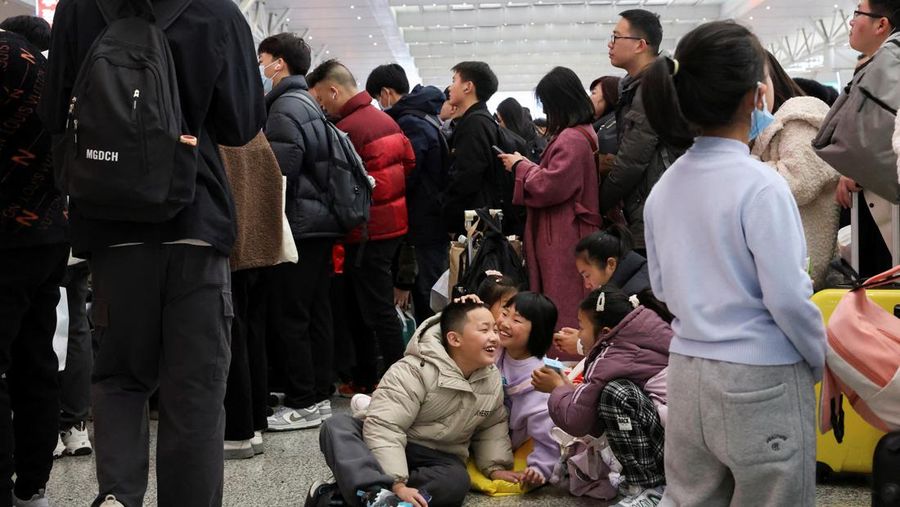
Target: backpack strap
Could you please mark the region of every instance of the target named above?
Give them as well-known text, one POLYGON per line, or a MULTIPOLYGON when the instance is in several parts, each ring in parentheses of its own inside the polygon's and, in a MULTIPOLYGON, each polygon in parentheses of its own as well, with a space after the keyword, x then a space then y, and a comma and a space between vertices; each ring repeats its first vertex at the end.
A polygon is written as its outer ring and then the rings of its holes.
POLYGON ((115 21, 131 17, 140 17, 156 24, 163 32, 170 27, 187 8, 191 4, 191 0, 169 0, 153 3, 149 0, 95 0, 98 7, 107 25, 115 21))

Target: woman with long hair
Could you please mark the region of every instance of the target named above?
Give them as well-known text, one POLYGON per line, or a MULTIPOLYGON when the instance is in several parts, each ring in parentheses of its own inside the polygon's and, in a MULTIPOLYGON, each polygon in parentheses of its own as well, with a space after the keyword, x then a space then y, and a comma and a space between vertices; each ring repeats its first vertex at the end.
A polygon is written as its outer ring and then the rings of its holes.
POLYGON ((526 141, 527 153, 525 154, 529 160, 535 162, 539 161, 547 145, 546 139, 539 135, 536 127, 525 110, 515 98, 509 97, 500 103, 497 108, 496 114, 500 125, 510 130, 518 135, 526 141))
MULTIPOLYGON (((559 326, 576 327, 578 305, 587 293, 572 262, 560 262, 559 253, 573 251, 580 239, 599 229, 600 223, 597 169, 594 154, 598 142, 592 126, 593 107, 577 75, 568 68, 556 67, 538 83, 535 96, 542 102, 547 117, 550 142, 539 163, 532 162, 520 153, 499 155, 507 169, 515 174, 514 204, 526 206, 525 246, 531 290, 547 295, 559 309, 559 326)), ((563 357, 570 356, 554 349, 547 354, 563 357)))

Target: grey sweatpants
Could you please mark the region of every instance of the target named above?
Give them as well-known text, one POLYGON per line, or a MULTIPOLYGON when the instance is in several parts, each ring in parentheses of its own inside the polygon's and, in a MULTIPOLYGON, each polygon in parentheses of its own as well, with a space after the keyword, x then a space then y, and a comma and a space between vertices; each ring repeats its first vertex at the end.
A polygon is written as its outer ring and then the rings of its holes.
POLYGON ((668 412, 665 453, 667 486, 661 507, 770 506, 815 506, 815 458, 816 450, 814 380, 809 366, 805 362, 784 366, 751 366, 682 356, 671 353, 668 376, 668 412))
MULTIPOLYGON (((357 497, 357 492, 383 488, 390 489, 394 479, 385 474, 363 439, 363 423, 347 414, 336 414, 321 425, 319 438, 321 450, 345 501, 352 506, 361 505, 357 497)), ((461 506, 469 489, 470 481, 465 465, 459 457, 411 443, 406 445, 406 458, 410 474, 407 485, 428 493, 432 498, 428 507, 456 507, 461 506)))

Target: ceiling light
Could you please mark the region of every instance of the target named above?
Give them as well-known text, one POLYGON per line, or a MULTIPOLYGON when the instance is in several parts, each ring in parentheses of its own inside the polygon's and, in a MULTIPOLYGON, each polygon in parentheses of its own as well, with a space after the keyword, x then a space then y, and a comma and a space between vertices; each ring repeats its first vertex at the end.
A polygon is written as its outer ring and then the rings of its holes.
POLYGON ((357 20, 361 20, 361 16, 357 16, 357 20))
POLYGON ((377 46, 379 44, 377 42, 373 42, 373 46, 377 46))
POLYGON ((370 38, 373 38, 373 35, 371 34, 369 34, 368 37, 368 38, 372 39, 370 38))
POLYGON ((766 10, 771 10, 771 6, 766 6, 766 10))
POLYGON ((290 18, 286 18, 285 21, 287 23, 289 23, 291 21, 290 18))
POLYGON ((351 9, 355 9, 355 5, 352 5, 351 3, 350 8, 351 9))
POLYGON ((749 18, 750 21, 753 21, 754 19, 753 15, 752 17, 751 15, 749 18))

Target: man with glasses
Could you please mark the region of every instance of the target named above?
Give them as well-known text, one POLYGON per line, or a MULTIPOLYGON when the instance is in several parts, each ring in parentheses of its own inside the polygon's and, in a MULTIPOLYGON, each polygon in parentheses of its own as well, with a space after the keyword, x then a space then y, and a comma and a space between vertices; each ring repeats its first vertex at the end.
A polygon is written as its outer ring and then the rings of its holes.
MULTIPOLYGON (((836 191, 836 200, 843 208, 851 207, 851 193, 860 192, 860 204, 858 213, 860 246, 860 275, 871 276, 890 268, 892 264, 892 257, 888 245, 891 241, 890 230, 891 204, 873 193, 864 193, 854 180, 842 175, 836 191)), ((851 19, 849 41, 852 48, 867 57, 858 67, 853 80, 854 87, 862 77, 862 72, 871 62, 874 55, 893 33, 897 31, 900 14, 900 0, 861 0, 851 19)), ((880 135, 890 136, 891 132, 884 132, 880 135)))
POLYGON ((624 205, 624 214, 633 235, 635 250, 645 256, 643 216, 644 202, 651 189, 665 170, 680 154, 663 145, 645 117, 640 91, 643 71, 653 63, 658 56, 663 34, 658 15, 642 9, 624 11, 608 42, 610 62, 613 66, 623 69, 628 73, 621 83, 621 94, 616 113, 618 131, 618 148, 612 169, 601 185, 600 210, 605 215, 620 205, 624 205))

